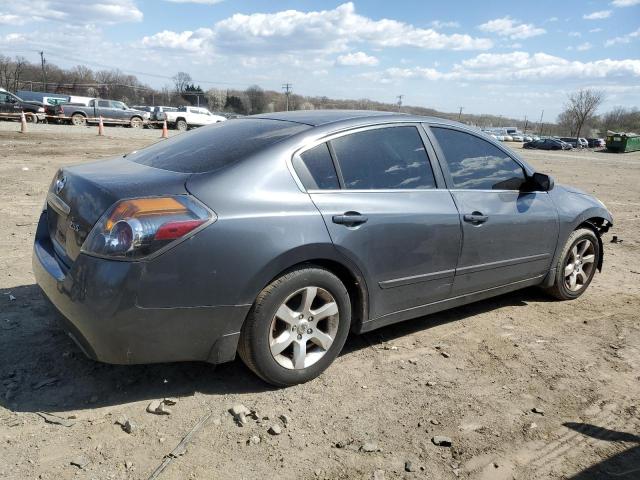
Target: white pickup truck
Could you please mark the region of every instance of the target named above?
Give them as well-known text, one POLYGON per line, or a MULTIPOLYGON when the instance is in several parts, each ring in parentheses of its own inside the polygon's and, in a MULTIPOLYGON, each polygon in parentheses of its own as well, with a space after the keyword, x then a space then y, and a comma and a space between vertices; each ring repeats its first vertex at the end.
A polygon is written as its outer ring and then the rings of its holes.
POLYGON ((181 107, 176 111, 169 111, 158 113, 157 120, 162 121, 166 119, 167 125, 171 128, 175 128, 182 131, 187 130, 188 128, 201 126, 228 120, 225 117, 213 114, 204 108, 187 106, 188 107, 181 107))

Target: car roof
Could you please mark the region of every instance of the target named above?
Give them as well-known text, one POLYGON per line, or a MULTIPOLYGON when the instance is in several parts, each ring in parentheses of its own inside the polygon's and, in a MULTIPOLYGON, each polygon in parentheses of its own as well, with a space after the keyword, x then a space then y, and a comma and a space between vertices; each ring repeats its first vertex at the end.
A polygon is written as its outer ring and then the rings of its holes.
POLYGON ((417 122, 440 123, 463 126, 465 125, 452 121, 436 117, 420 116, 396 112, 365 110, 297 110, 299 111, 278 112, 255 115, 246 118, 250 118, 276 120, 286 121, 304 124, 314 127, 336 124, 360 123, 370 121, 373 123, 383 123, 388 121, 403 122, 417 122))

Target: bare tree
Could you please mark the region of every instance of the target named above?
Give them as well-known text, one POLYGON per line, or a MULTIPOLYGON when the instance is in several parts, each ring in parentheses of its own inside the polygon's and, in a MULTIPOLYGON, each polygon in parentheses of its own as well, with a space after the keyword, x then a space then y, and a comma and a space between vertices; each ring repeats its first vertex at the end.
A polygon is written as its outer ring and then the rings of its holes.
POLYGON ((581 131, 586 122, 594 118, 596 111, 604 100, 604 92, 590 89, 581 89, 568 96, 568 101, 565 107, 565 112, 560 116, 566 115, 573 120, 575 127, 575 134, 576 138, 580 137, 581 131))
POLYGON ((20 56, 16 56, 15 59, 13 69, 13 83, 12 88, 14 91, 18 90, 20 82, 21 77, 26 66, 27 62, 25 58, 20 56))
POLYGON ((246 89, 244 93, 245 93, 248 98, 248 107, 249 113, 253 114, 262 113, 266 106, 266 97, 264 92, 262 88, 257 85, 252 85, 246 89))
POLYGON ((178 72, 173 78, 174 83, 176 91, 181 94, 185 91, 188 85, 192 83, 192 78, 188 73, 184 72, 178 72))

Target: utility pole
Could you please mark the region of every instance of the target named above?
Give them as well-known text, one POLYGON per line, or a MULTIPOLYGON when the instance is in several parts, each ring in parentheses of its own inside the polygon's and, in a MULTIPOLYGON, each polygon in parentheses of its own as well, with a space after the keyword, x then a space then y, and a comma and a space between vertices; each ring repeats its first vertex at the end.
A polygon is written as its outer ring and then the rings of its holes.
POLYGON ((459 123, 461 119, 461 115, 464 107, 462 106, 459 107, 458 121, 459 123))
POLYGON ((402 101, 405 95, 401 94, 396 97, 397 99, 398 112, 402 111, 401 110, 402 105, 402 101))
POLYGON ((292 88, 292 84, 290 83, 286 83, 282 85, 282 89, 284 90, 286 99, 286 111, 289 111, 289 96, 291 92, 292 88))
POLYGON ((528 122, 527 117, 525 114, 524 121, 525 122, 524 129, 524 134, 526 134, 527 130, 528 122))
POLYGON ((539 123, 539 135, 542 136, 542 124, 544 112, 544 110, 542 110, 539 123))
POLYGON ((42 73, 43 85, 43 89, 46 93, 47 88, 46 71, 46 66, 45 68, 46 61, 44 57, 44 52, 40 50, 41 62, 42 73))

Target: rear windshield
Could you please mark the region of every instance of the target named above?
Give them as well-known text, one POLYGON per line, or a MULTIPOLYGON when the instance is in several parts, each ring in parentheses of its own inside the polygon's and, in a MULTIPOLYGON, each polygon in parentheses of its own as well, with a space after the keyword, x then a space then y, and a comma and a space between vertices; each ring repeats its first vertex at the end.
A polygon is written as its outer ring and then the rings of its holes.
POLYGON ((237 119, 218 123, 187 133, 178 135, 168 140, 161 141, 149 147, 127 155, 127 159, 140 164, 171 171, 186 173, 201 173, 214 171, 234 163, 266 147, 311 127, 293 122, 261 119, 237 119))

